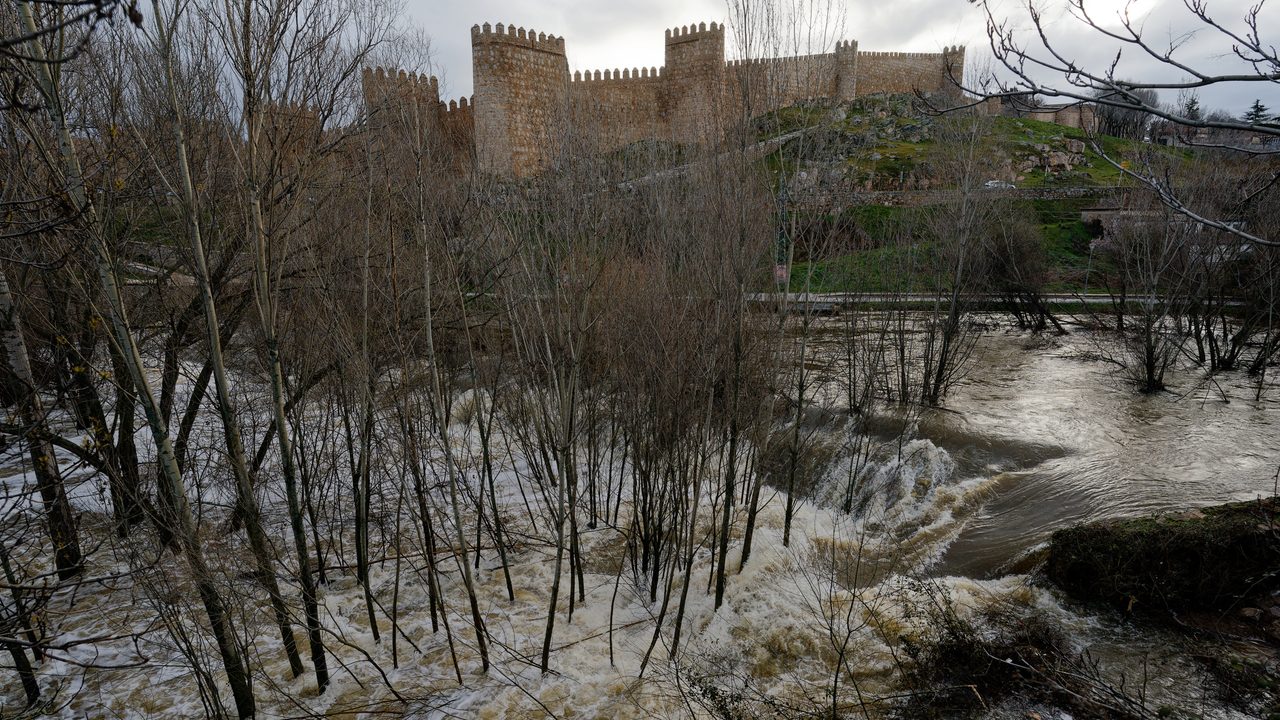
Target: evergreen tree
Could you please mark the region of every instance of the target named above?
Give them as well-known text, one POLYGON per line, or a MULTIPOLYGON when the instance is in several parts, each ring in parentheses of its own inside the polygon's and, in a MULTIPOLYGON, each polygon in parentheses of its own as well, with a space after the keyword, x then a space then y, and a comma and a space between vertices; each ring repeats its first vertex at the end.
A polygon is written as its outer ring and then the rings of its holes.
POLYGON ((1242 120, 1251 125, 1258 125, 1266 123, 1269 117, 1268 112, 1268 107, 1261 103, 1260 99, 1256 99, 1249 110, 1243 115, 1242 120))
POLYGON ((1189 95, 1184 101, 1180 109, 1182 116, 1189 120, 1197 121, 1202 118, 1203 113, 1197 96, 1193 95, 1189 95))

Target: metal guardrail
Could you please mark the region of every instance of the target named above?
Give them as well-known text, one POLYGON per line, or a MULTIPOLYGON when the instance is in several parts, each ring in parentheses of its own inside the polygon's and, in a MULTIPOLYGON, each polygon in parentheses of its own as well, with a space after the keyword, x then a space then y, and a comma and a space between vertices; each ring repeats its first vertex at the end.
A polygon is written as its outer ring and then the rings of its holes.
MULTIPOLYGON (((753 293, 746 296, 747 305, 757 308, 775 310, 785 303, 788 313, 831 314, 843 310, 885 307, 920 307, 932 304, 949 302, 949 296, 930 293, 753 293)), ((1104 293, 1049 293, 1041 296, 1046 305, 1053 307, 1096 306, 1112 306, 1120 299, 1104 293)), ((1007 301, 1007 296, 991 293, 963 294, 965 303, 974 306, 999 307, 1007 301)), ((1123 301, 1128 305, 1143 302, 1143 298, 1128 297, 1123 301)))

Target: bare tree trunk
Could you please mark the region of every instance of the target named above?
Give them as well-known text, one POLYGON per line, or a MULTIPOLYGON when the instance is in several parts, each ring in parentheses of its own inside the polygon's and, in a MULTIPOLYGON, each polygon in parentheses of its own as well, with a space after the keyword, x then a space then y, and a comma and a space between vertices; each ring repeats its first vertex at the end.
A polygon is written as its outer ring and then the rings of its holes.
POLYGON ((39 687, 34 674, 33 668, 24 648, 20 644, 7 639, 1 642, 13 660, 15 670, 22 684, 27 703, 28 709, 38 702, 40 694, 39 687))
POLYGON ((83 560, 74 516, 65 488, 53 447, 48 438, 49 433, 45 420, 45 413, 33 374, 21 325, 5 274, 0 271, 0 340, 3 344, 9 367, 16 381, 14 392, 18 400, 19 415, 27 433, 27 441, 39 492, 44 506, 49 536, 53 545, 56 569, 60 579, 67 580, 81 573, 83 560))
POLYGON ((211 288, 197 206, 196 191, 188 160, 188 150, 181 107, 176 90, 168 35, 164 35, 163 49, 168 97, 177 121, 175 125, 176 151, 190 247, 200 300, 204 310, 209 357, 228 454, 236 484, 238 499, 238 516, 245 526, 259 581, 267 592, 293 677, 298 677, 303 671, 288 613, 276 577, 274 551, 262 527, 260 511, 254 493, 252 480, 248 471, 243 443, 226 373, 217 311, 211 288))
POLYGON ((807 377, 805 359, 810 329, 809 309, 802 309, 805 315, 799 349, 799 356, 797 364, 796 407, 790 441, 787 492, 784 515, 783 547, 789 547, 794 509, 796 486, 801 440, 800 436, 807 384, 807 377))
MULTIPOLYGON (((30 614, 26 607, 22 592, 9 560, 7 548, 0 541, 0 566, 3 570, 3 576, 9 588, 13 603, 13 636, 21 628, 26 628, 26 632, 33 654, 38 662, 41 658, 41 650, 31 622, 30 614)), ((2 643, 13 659, 15 670, 19 676, 29 708, 39 700, 39 689, 30 660, 27 656, 25 648, 18 642, 7 640, 2 643)), ((8 635, 8 628, 0 628, 0 635, 8 635)))
POLYGON ((275 325, 276 310, 267 262, 265 237, 261 230, 261 211, 254 193, 254 222, 259 231, 255 235, 258 240, 255 249, 255 286, 270 375, 275 433, 277 437, 282 472, 285 481, 292 534, 297 558, 299 577, 302 589, 311 656, 316 674, 319 691, 323 693, 328 683, 328 671, 318 611, 315 582, 312 575, 305 531, 305 521, 299 495, 291 432, 285 406, 284 376, 275 325))
MULTIPOLYGON (((145 514, 138 493, 138 476, 136 462, 121 463, 122 453, 115 440, 101 398, 93 380, 92 361, 97 343, 98 331, 89 316, 81 318, 82 326, 75 349, 61 352, 65 372, 68 377, 69 392, 78 423, 93 439, 94 447, 106 466, 113 511, 118 537, 127 537, 130 527, 144 518, 145 514)), ((51 309, 57 324, 62 327, 73 327, 65 306, 66 291, 51 275, 44 280, 46 290, 52 298, 51 309)), ((121 407, 117 405, 116 419, 121 422, 121 429, 125 429, 121 407)), ((120 393, 117 398, 126 397, 126 393, 120 393)), ((125 440, 122 433, 121 444, 125 440)))
MULTIPOLYGON (((39 83, 47 113, 57 135, 68 197, 87 222, 99 280, 105 295, 115 338, 152 432, 163 482, 174 502, 173 523, 215 637, 240 718, 251 717, 256 713, 248 668, 241 652, 232 623, 214 583, 199 543, 196 525, 188 502, 170 438, 162 420, 159 407, 143 369, 143 364, 129 327, 124 305, 94 206, 88 199, 80 166, 70 132, 65 122, 55 82, 41 44, 38 40, 27 45, 39 83)), ((37 29, 30 3, 24 0, 17 4, 25 30, 34 37, 37 29)))
POLYGON ((722 606, 725 589, 725 574, 727 561, 728 543, 731 523, 740 429, 738 414, 738 400, 740 392, 742 356, 742 322, 739 309, 736 314, 732 353, 732 376, 729 382, 731 396, 727 404, 729 416, 729 438, 728 455, 724 469, 725 479, 722 515, 718 538, 719 546, 717 556, 715 579, 715 608, 722 606))
POLYGON ((563 561, 565 552, 564 529, 566 518, 565 482, 564 478, 558 478, 556 483, 557 493, 557 504, 554 518, 556 534, 556 553, 546 621, 540 661, 541 672, 545 675, 549 670, 549 657, 561 582, 563 561))
POLYGON ((434 316, 431 305, 432 289, 432 271, 430 259, 426 258, 424 265, 424 286, 427 352, 429 357, 433 400, 433 408, 439 411, 432 419, 436 427, 446 468, 449 496, 455 529, 458 557, 468 597, 477 644, 482 663, 482 671, 488 673, 489 663, 486 627, 480 612, 470 564, 465 531, 461 514, 458 487, 458 473, 448 435, 449 403, 445 401, 445 394, 448 390, 441 381, 438 355, 436 354, 434 316))
POLYGON ((366 191, 364 226, 364 247, 361 278, 361 357, 365 380, 361 387, 361 399, 362 419, 360 429, 360 450, 359 461, 354 469, 355 535, 357 562, 357 578, 362 587, 368 621, 374 641, 380 643, 380 634, 376 619, 373 595, 369 577, 369 537, 368 528, 370 505, 370 484, 372 457, 372 433, 374 428, 373 405, 375 373, 369 348, 369 317, 370 261, 372 238, 370 224, 373 211, 373 186, 370 182, 366 191))

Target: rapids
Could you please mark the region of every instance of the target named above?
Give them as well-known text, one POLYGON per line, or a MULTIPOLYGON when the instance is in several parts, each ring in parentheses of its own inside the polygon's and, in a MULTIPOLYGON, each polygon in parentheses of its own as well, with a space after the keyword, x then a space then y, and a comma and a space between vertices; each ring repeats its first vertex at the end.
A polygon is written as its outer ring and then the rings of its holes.
MULTIPOLYGON (((1259 400, 1257 379, 1235 371, 1208 377, 1197 367, 1171 369, 1168 392, 1146 395, 1135 392, 1115 365, 1097 359, 1100 337, 1085 328, 1073 327, 1070 336, 1039 336, 1008 330, 988 331, 977 340, 967 372, 938 408, 915 414, 891 412, 872 419, 869 429, 878 442, 862 492, 877 495, 882 507, 897 503, 905 490, 883 486, 887 476, 910 483, 922 473, 907 456, 929 448, 926 472, 933 482, 958 483, 981 491, 969 493, 965 510, 933 569, 939 574, 984 579, 1023 567, 1019 560, 1047 539, 1053 530, 1078 523, 1182 509, 1275 494, 1280 470, 1280 388, 1268 377, 1259 400), (885 459, 896 451, 904 460, 885 459)), ((815 366, 839 374, 834 327, 827 327, 815 344, 815 366)), ((822 402, 839 406, 838 392, 826 387, 822 402)), ((827 488, 817 499, 832 506, 833 491, 827 488)), ((935 497, 916 494, 915 503, 929 505, 935 497)))

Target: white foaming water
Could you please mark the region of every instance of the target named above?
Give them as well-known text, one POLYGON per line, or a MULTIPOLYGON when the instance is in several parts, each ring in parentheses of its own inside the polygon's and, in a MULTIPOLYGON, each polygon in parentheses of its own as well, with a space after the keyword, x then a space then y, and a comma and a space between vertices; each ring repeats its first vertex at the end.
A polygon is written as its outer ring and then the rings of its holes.
MULTIPOLYGON (((998 471, 966 478, 952 454, 930 440, 919 438, 879 445, 862 454, 845 452, 838 457, 814 488, 813 499, 819 507, 836 514, 846 514, 859 528, 858 534, 866 540, 878 539, 894 543, 896 555, 906 548, 914 562, 927 564, 940 557, 961 530, 983 490, 999 479, 998 471)), ((853 447, 866 447, 852 442, 853 447)))
POLYGON ((855 490, 853 506, 858 515, 865 517, 880 517, 905 522, 918 518, 936 501, 940 490, 953 484, 955 480, 956 463, 948 452, 927 439, 916 439, 903 444, 900 449, 874 458, 862 472, 862 477, 855 490))

